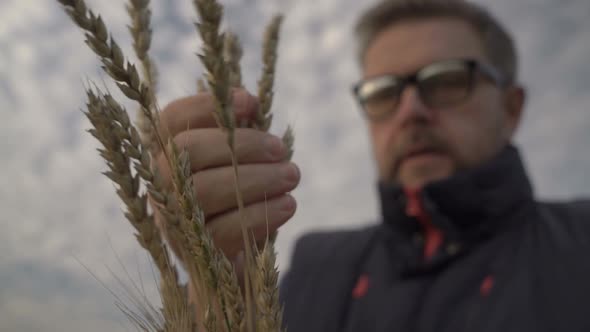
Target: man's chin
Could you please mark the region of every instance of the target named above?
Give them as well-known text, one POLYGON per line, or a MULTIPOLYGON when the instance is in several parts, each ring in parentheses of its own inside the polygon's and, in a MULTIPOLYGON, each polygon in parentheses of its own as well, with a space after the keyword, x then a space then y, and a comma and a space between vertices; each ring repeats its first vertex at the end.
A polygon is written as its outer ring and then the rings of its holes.
POLYGON ((402 186, 412 188, 420 188, 431 182, 442 180, 451 176, 454 172, 453 164, 449 158, 444 158, 418 158, 404 162, 400 165, 399 172, 398 181, 402 186))

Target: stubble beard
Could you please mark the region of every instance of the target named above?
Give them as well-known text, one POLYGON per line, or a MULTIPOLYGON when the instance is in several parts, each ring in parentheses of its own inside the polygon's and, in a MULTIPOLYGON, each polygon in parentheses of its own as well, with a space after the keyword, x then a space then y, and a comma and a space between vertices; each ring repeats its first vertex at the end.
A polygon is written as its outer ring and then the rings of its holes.
MULTIPOLYGON (((386 173, 382 176, 386 182, 401 184, 400 169, 403 160, 412 150, 424 148, 445 154, 450 157, 453 157, 452 151, 446 142, 432 131, 432 130, 424 128, 417 128, 412 130, 407 135, 403 135, 396 144, 393 144, 392 150, 386 162, 385 169, 386 173)), ((431 168, 429 166, 428 169, 415 169, 416 175, 423 176, 431 172, 431 168)))

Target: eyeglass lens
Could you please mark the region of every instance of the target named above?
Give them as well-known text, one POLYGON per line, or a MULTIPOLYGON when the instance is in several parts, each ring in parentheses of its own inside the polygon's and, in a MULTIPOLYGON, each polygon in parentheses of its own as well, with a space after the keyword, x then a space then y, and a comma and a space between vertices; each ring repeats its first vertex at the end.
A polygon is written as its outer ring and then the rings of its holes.
MULTIPOLYGON (((446 69, 417 75, 416 84, 421 101, 428 107, 433 108, 447 107, 462 101, 468 97, 471 91, 473 83, 473 75, 472 71, 468 65, 447 67, 446 69)), ((377 117, 384 116, 394 111, 398 106, 401 95, 407 83, 399 80, 391 80, 389 84, 381 86, 364 99, 363 104, 368 116, 373 117, 377 117)))

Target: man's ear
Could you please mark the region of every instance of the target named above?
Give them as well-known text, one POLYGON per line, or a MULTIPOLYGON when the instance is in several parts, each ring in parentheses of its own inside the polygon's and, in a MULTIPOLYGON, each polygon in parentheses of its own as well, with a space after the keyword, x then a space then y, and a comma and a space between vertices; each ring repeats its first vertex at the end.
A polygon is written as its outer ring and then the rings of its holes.
POLYGON ((526 91, 523 87, 515 85, 506 89, 505 94, 506 126, 505 128, 506 130, 505 134, 508 139, 512 138, 516 132, 520 124, 523 114, 526 101, 526 91))

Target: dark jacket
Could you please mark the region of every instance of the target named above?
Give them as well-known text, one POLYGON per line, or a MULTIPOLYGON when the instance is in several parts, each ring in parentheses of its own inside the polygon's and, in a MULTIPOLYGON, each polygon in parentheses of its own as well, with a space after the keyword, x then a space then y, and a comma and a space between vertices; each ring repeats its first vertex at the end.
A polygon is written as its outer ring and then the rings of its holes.
POLYGON ((361 230, 317 233, 304 236, 297 242, 290 270, 281 281, 281 297, 285 307, 284 315, 288 332, 373 331, 383 332, 562 331, 590 331, 590 201, 541 203, 534 200, 530 183, 516 147, 508 146, 495 158, 483 166, 428 185, 414 197, 397 186, 379 185, 384 222, 361 230), (413 217, 408 216, 410 205, 414 208, 413 217))

